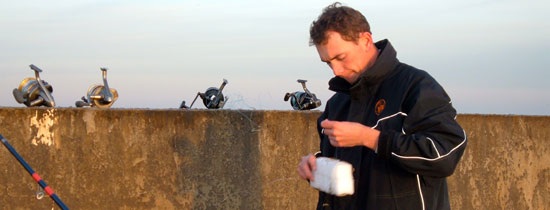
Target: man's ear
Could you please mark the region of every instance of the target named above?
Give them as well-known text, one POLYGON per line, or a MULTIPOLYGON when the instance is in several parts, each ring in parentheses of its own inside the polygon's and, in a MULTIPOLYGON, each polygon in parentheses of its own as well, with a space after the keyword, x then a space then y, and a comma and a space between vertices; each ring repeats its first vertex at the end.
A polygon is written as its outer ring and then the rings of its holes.
POLYGON ((367 49, 369 48, 371 43, 373 43, 372 38, 372 37, 371 33, 367 32, 361 32, 359 36, 359 43, 363 44, 367 49))

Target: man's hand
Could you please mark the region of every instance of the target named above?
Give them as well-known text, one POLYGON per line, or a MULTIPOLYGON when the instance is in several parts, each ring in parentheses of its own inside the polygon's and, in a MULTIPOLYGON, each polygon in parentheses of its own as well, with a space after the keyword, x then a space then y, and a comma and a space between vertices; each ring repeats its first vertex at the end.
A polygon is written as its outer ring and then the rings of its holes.
POLYGON ((316 170, 316 156, 312 154, 310 154, 306 156, 303 156, 301 161, 299 164, 298 169, 298 173, 300 177, 304 179, 313 181, 314 179, 312 172, 312 171, 316 170))
POLYGON ((362 124, 354 122, 345 122, 333 121, 326 119, 321 122, 321 125, 323 134, 328 136, 331 144, 336 147, 346 147, 361 146, 365 146, 375 151, 378 144, 378 138, 381 133, 377 130, 373 129, 362 124))

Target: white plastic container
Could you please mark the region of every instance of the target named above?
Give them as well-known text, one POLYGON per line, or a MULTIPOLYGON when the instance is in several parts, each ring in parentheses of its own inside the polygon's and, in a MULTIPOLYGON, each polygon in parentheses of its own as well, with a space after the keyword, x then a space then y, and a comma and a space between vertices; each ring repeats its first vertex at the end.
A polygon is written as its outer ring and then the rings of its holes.
POLYGON ((316 168, 313 172, 314 181, 310 181, 310 185, 315 188, 326 193, 338 196, 353 195, 354 191, 353 168, 351 164, 347 162, 342 161, 335 159, 324 157, 316 158, 316 168))

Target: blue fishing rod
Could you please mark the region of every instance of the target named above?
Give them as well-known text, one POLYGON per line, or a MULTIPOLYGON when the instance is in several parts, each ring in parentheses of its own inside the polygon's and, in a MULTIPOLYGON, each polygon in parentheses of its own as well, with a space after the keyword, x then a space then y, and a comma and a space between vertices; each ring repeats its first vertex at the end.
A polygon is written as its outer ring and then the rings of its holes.
POLYGON ((4 145, 28 172, 33 178, 45 191, 56 203, 60 208, 64 210, 68 210, 69 209, 53 191, 42 179, 28 164, 17 152, 0 133, 0 139, 4 145))

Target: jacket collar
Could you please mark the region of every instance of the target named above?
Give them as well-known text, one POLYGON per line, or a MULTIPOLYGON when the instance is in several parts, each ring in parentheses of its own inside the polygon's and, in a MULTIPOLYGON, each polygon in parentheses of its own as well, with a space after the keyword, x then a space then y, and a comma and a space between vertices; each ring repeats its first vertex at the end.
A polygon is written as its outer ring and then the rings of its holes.
POLYGON ((397 54, 391 43, 386 39, 385 39, 375 43, 376 47, 380 50, 379 55, 377 59, 371 68, 364 70, 357 80, 352 84, 348 83, 345 79, 337 76, 332 78, 329 82, 329 89, 333 91, 340 92, 349 92, 354 90, 363 86, 372 86, 377 84, 383 81, 392 71, 398 64, 399 62, 395 55, 397 54))

